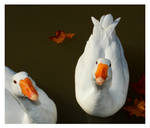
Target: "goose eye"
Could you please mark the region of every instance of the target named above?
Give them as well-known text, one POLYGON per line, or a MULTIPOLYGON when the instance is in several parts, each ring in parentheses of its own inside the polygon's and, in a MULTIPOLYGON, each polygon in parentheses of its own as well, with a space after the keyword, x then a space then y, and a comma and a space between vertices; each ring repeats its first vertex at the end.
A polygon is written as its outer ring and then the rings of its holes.
POLYGON ((16 85, 17 81, 16 80, 13 81, 16 85))
POLYGON ((97 64, 98 64, 97 60, 96 63, 97 64))
POLYGON ((111 67, 111 64, 109 64, 109 67, 111 67))

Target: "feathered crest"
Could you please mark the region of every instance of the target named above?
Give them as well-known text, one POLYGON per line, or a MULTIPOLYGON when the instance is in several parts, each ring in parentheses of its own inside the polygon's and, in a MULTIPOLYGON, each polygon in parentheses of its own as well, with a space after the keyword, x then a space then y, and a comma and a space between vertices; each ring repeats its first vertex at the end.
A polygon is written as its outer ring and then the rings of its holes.
POLYGON ((113 21, 113 18, 111 14, 106 14, 108 15, 103 15, 100 20, 101 21, 99 21, 93 17, 91 17, 92 22, 94 26, 93 29, 93 34, 92 32, 93 39, 96 44, 98 43, 105 42, 110 36, 115 29, 115 28, 119 22, 121 18, 120 17, 113 21))

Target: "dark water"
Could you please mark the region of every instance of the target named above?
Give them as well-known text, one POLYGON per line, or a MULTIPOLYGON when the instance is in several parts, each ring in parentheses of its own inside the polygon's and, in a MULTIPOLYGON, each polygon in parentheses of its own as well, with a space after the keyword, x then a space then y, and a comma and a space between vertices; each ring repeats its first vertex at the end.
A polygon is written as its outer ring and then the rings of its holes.
POLYGON ((140 78, 141 74, 145 72, 145 5, 137 6, 102 6, 98 5, 86 6, 53 6, 14 6, 6 5, 5 10, 5 35, 5 61, 7 66, 8 66, 17 72, 23 70, 29 73, 30 76, 36 81, 38 86, 43 89, 56 104, 58 113, 58 123, 143 123, 146 121, 142 118, 138 118, 134 116, 129 116, 127 112, 122 109, 117 113, 113 116, 108 118, 99 118, 90 116, 85 113, 79 106, 76 101, 75 96, 74 74, 77 61, 79 57, 82 53, 85 45, 92 31, 93 26, 90 17, 93 16, 98 19, 104 14, 111 13, 115 18, 122 17, 120 22, 117 27, 117 33, 122 43, 129 67, 130 73, 130 83, 136 82, 140 78), (63 30, 66 32, 72 32, 76 34, 72 39, 65 40, 63 44, 58 45, 48 39, 48 37, 53 35, 58 30, 63 30))

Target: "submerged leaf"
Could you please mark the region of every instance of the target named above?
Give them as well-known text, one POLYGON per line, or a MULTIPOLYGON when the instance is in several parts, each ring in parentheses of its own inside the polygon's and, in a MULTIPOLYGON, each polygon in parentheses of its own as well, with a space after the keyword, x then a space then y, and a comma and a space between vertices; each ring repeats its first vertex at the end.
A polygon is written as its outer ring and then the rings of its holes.
POLYGON ((138 82, 135 83, 131 85, 134 90, 139 94, 145 95, 145 75, 143 74, 138 82))

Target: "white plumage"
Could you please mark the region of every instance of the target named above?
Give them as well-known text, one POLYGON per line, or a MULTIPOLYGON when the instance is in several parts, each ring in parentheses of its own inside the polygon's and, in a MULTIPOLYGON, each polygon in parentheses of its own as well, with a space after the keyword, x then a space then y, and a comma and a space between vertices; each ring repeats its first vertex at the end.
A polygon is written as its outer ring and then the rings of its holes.
POLYGON ((129 78, 128 66, 126 61, 121 43, 119 39, 116 34, 115 29, 120 20, 120 18, 117 19, 113 21, 113 18, 111 14, 109 14, 101 17, 100 21, 97 20, 93 17, 91 18, 94 25, 93 32, 90 37, 86 44, 83 54, 80 57, 76 66, 75 73, 75 87, 76 97, 77 101, 81 107, 84 111, 91 115, 102 117, 107 117, 112 115, 118 111, 124 104, 126 99, 127 93, 128 88, 129 78), (102 71, 101 71, 103 75, 108 76, 105 78, 96 78, 96 76, 100 72, 98 68, 99 65, 105 66, 105 70, 108 72, 102 71))
POLYGON ((57 111, 55 103, 50 99, 44 91, 37 86, 35 82, 31 79, 26 72, 22 72, 16 73, 9 68, 7 67, 5 67, 5 122, 8 123, 50 123, 56 123, 57 119, 57 111), (32 82, 32 83, 38 94, 38 98, 37 101, 33 101, 28 99, 26 96, 24 96, 19 85, 20 84, 15 84, 25 78, 28 77, 32 82), (12 82, 16 81, 15 82, 15 83, 12 82))

